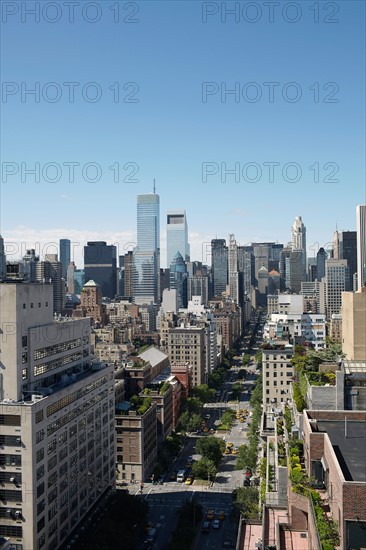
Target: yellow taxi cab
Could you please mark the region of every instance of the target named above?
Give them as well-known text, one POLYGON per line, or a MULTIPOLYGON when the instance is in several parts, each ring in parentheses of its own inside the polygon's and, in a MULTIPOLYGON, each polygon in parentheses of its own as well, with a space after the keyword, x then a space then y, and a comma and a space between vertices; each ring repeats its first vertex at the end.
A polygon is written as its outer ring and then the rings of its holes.
POLYGON ((210 509, 207 512, 207 520, 213 520, 215 515, 215 514, 214 510, 210 509))
POLYGON ((227 448, 232 448, 233 447, 233 443, 232 442, 228 442, 227 444, 227 448))
POLYGON ((233 449, 232 452, 233 455, 237 455, 238 454, 238 450, 237 449, 233 449))
POLYGON ((231 453, 230 449, 226 448, 224 452, 225 455, 231 454, 231 453))
POLYGON ((193 482, 193 478, 189 477, 188 477, 185 482, 186 485, 191 485, 193 482))

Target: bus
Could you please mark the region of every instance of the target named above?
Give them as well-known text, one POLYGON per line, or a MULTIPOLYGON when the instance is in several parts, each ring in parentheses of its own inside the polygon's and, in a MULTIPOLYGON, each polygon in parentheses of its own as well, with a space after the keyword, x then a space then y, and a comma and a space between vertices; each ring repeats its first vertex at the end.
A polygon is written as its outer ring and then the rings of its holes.
POLYGON ((182 482, 182 484, 185 480, 185 471, 184 469, 177 471, 177 482, 182 482))

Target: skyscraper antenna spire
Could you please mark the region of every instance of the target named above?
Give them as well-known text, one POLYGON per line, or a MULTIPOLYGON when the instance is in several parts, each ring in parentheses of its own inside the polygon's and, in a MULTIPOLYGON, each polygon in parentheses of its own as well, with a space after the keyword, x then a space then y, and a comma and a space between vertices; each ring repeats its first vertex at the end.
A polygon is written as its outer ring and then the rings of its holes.
POLYGON ((155 195, 156 191, 156 188, 155 177, 153 180, 153 192, 155 195))

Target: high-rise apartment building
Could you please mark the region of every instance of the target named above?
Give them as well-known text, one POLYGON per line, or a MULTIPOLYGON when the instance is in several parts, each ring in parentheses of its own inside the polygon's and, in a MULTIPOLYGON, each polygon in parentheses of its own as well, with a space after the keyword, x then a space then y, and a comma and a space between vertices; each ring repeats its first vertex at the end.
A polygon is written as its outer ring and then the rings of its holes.
POLYGON ((117 261, 116 246, 110 245, 103 241, 89 241, 84 248, 84 274, 85 282, 91 279, 95 281, 101 288, 103 297, 114 299, 117 292, 117 261))
POLYGON ((286 288, 290 290, 295 293, 299 293, 301 288, 301 283, 306 280, 306 272, 304 266, 304 250, 300 249, 296 250, 292 250, 289 254, 289 258, 288 256, 285 260, 285 282, 286 288))
POLYGON ((67 283, 66 288, 67 288, 67 292, 71 294, 74 294, 75 290, 75 285, 74 280, 76 268, 76 266, 74 262, 70 262, 67 269, 67 280, 66 278, 67 283))
POLYGON ((347 265, 347 260, 328 259, 326 262, 325 287, 326 307, 326 313, 327 321, 331 320, 333 314, 341 314, 342 296, 342 292, 349 290, 349 271, 347 265))
POLYGON ((282 403, 286 402, 290 397, 290 388, 294 371, 291 361, 293 354, 293 346, 286 341, 274 340, 263 345, 262 353, 263 387, 263 404, 268 409, 278 406, 282 403))
POLYGON ((226 292, 226 288, 228 283, 228 250, 225 239, 213 239, 211 242, 211 251, 212 273, 213 296, 221 297, 222 293, 226 292))
POLYGON ((176 253, 179 252, 186 263, 190 260, 190 247, 188 241, 188 230, 186 214, 185 210, 176 209, 167 211, 167 267, 169 267, 176 253))
POLYGON ((366 205, 358 205, 356 208, 356 218, 357 240, 357 273, 358 289, 359 289, 366 284, 366 205))
POLYGON ((1 484, 0 491, 0 537, 10 537, 11 546, 17 550, 58 549, 87 516, 90 510, 113 485, 115 476, 114 439, 114 368, 94 362, 91 355, 89 319, 54 321, 52 284, 9 282, 0 284, 0 326, 5 328, 0 334, 0 361, 2 366, 0 398, 0 416, 1 430, 0 443, 1 484))
POLYGON ((189 363, 192 368, 192 382, 193 386, 201 385, 207 382, 206 375, 205 335, 205 328, 202 326, 187 325, 185 326, 167 329, 167 352, 171 362, 180 362, 184 361, 189 363))
POLYGON ((160 278, 160 199, 157 193, 137 195, 137 246, 133 253, 133 299, 136 304, 153 303, 157 304, 160 300, 160 286, 159 282, 160 278))
POLYGON ((71 243, 69 239, 60 239, 59 243, 60 257, 60 261, 62 266, 61 271, 61 275, 62 277, 66 282, 68 264, 69 265, 71 260, 71 256, 70 251, 71 243))

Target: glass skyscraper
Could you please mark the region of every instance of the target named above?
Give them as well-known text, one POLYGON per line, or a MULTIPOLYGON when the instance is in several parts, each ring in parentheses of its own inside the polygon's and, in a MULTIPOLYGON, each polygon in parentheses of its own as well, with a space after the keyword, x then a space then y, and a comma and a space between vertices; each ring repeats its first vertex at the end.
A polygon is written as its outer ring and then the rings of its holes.
POLYGON ((137 195, 137 246, 134 251, 133 274, 133 296, 135 304, 158 303, 160 294, 159 275, 160 277, 160 197, 156 193, 137 195))
POLYGON ((184 261, 187 262, 190 260, 190 249, 188 241, 188 231, 186 214, 185 210, 171 210, 167 211, 167 267, 169 267, 172 262, 175 255, 178 251, 182 256, 184 261))
POLYGON ((92 279, 101 287, 103 297, 114 299, 117 292, 117 267, 116 246, 112 245, 108 245, 103 241, 94 241, 90 242, 87 242, 87 246, 84 246, 84 269, 85 283, 92 279))
POLYGON ((60 239, 59 243, 60 255, 60 261, 62 266, 61 269, 61 276, 66 282, 67 274, 67 269, 71 259, 70 254, 70 247, 71 243, 69 239, 60 239))

